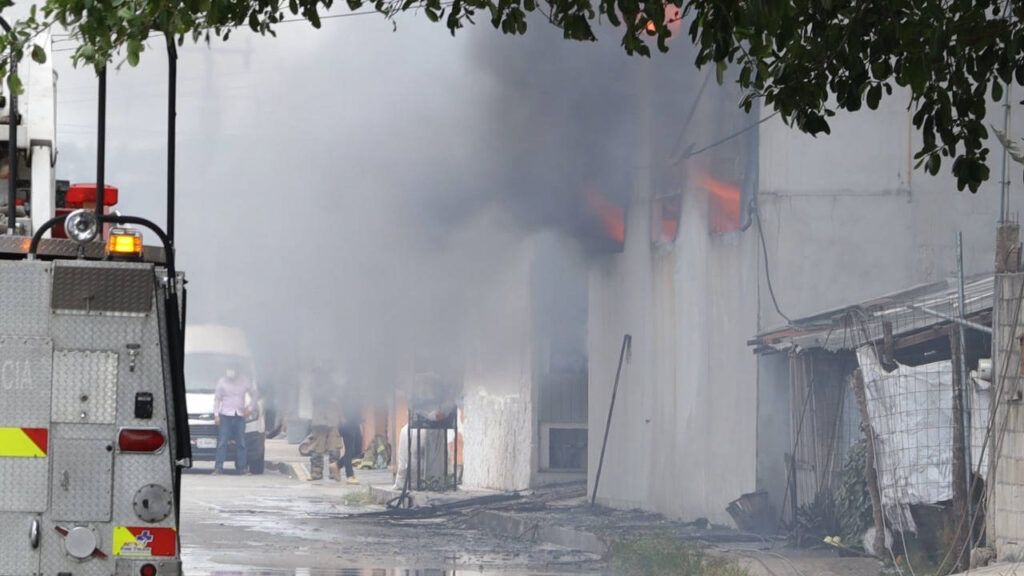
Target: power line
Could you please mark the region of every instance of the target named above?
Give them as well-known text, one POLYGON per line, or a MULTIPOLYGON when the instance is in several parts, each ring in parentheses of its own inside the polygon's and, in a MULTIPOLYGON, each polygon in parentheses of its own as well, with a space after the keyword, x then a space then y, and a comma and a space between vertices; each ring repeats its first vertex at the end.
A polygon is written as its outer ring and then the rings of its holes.
POLYGON ((688 152, 676 161, 671 164, 675 165, 682 161, 716 147, 729 141, 755 128, 773 118, 780 113, 776 111, 771 114, 754 123, 751 124, 735 132, 697 150, 688 152))
POLYGON ((763 229, 763 226, 760 215, 759 203, 755 200, 751 203, 754 210, 754 215, 757 221, 757 226, 761 243, 764 262, 767 285, 772 302, 776 311, 788 324, 792 324, 792 320, 781 309, 776 296, 771 278, 769 261, 767 251, 767 245, 763 229))

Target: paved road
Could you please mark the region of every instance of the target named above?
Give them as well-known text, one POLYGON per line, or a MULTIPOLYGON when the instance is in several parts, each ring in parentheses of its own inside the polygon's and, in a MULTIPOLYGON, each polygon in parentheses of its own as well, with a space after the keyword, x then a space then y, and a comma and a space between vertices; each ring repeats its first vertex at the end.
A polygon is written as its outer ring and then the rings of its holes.
MULTIPOLYGON (((182 541, 185 570, 188 575, 319 574, 373 576, 445 576, 567 574, 595 573, 599 566, 595 557, 573 553, 567 550, 502 539, 451 525, 447 519, 397 523, 377 518, 339 518, 346 514, 374 510, 359 497, 364 488, 328 482, 305 482, 271 471, 261 476, 210 475, 208 466, 184 476, 182 506, 182 541)), ((364 481, 387 482, 387 473, 367 472, 361 476, 364 481)))

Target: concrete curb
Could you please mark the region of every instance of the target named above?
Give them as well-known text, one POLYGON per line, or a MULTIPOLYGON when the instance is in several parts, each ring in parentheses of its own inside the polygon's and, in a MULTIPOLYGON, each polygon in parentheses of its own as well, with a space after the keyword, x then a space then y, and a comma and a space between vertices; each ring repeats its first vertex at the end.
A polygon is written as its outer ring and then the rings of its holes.
POLYGON ((503 512, 490 510, 482 510, 469 518, 466 523, 471 527, 504 537, 514 539, 523 539, 555 545, 583 552, 604 556, 610 550, 610 544, 594 533, 559 526, 543 525, 538 521, 503 512))
MULTIPOLYGON (((401 494, 401 490, 396 490, 388 485, 371 485, 367 485, 367 490, 372 500, 377 504, 384 505, 401 494)), ((414 492, 408 495, 412 500, 412 506, 415 507, 419 505, 419 500, 414 492)))

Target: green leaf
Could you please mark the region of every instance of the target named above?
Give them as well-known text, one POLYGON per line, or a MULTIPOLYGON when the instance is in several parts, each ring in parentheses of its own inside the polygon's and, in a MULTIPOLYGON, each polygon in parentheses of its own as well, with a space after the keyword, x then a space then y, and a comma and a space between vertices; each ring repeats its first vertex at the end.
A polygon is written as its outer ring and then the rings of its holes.
POLYGON ((19 76, 15 74, 12 74, 7 77, 7 84, 10 91, 14 94, 19 95, 23 93, 23 86, 19 76))
POLYGON ((868 106, 872 110, 877 110, 882 96, 882 85, 876 83, 868 89, 865 100, 868 106))
POLYGON ((140 58, 140 54, 143 49, 143 44, 139 41, 134 39, 128 41, 127 48, 127 60, 130 66, 134 67, 138 65, 140 58))
POLYGON ((47 58, 45 50, 41 46, 37 45, 33 45, 31 53, 31 56, 34 61, 40 64, 45 63, 47 58))
POLYGON ((814 113, 808 113, 800 126, 803 131, 813 136, 815 136, 820 133, 830 134, 830 127, 825 119, 820 114, 814 113))

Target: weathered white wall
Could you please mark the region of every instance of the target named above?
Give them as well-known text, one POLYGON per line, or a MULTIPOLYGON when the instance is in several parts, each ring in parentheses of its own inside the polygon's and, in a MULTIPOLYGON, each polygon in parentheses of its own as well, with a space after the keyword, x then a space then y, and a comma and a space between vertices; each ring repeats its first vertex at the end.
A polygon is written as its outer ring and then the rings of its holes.
POLYGON ((464 482, 467 486, 507 490, 520 490, 528 487, 533 468, 535 445, 535 417, 531 368, 529 278, 532 245, 527 241, 507 259, 501 282, 489 283, 496 288, 479 299, 479 309, 466 311, 474 320, 468 323, 478 331, 470 338, 464 381, 464 482))
POLYGON ((598 497, 599 502, 618 507, 636 507, 684 518, 703 516, 717 522, 727 522, 726 503, 755 487, 756 361, 744 342, 756 329, 756 246, 748 235, 709 236, 706 223, 706 198, 701 194, 684 195, 682 230, 673 250, 654 248, 650 243, 649 189, 640 178, 629 213, 625 251, 594 266, 591 276, 590 357, 590 488, 594 481, 622 336, 629 332, 633 337, 632 361, 624 367, 598 497))
POLYGON ((476 388, 464 396, 465 412, 468 416, 463 429, 464 447, 464 483, 468 486, 504 490, 521 490, 530 487, 533 464, 535 413, 528 394, 514 394, 492 395, 483 388, 476 388))
MULTIPOLYGON (((774 287, 783 311, 792 319, 953 276, 955 269, 955 232, 964 233, 964 257, 967 274, 989 271, 993 268, 995 228, 999 206, 1000 145, 993 140, 991 162, 993 178, 975 194, 957 191, 948 160, 937 177, 913 169, 913 156, 920 144, 904 99, 893 97, 878 110, 833 118, 831 135, 813 138, 788 127, 776 118, 763 124, 760 131, 760 202, 774 287)), ((771 328, 785 324, 773 309, 766 290, 761 291, 762 328, 771 328)), ((1022 191, 1019 165, 1011 168, 1012 194, 1019 212, 1022 191)), ((1001 109, 993 105, 989 118, 1001 124, 1001 109)), ((1017 134, 1024 133, 1024 124, 1018 122, 1017 134)))
MULTIPOLYGON (((559 309, 539 310, 538 306, 543 299, 554 300, 572 296, 573 274, 584 274, 572 241, 552 233, 542 233, 528 237, 507 261, 500 281, 489 283, 497 288, 477 300, 482 303, 479 310, 467 310, 477 331, 471 338, 464 377, 464 483, 469 486, 506 490, 520 490, 546 483, 576 479, 580 474, 540 471, 539 387, 543 380, 544 363, 551 358, 540 347, 547 342, 537 325, 559 320, 559 309), (542 271, 543 278, 538 278, 538 260, 541 256, 546 259, 545 265, 556 269, 542 271), (542 312, 549 317, 537 318, 542 312)), ((569 313, 567 321, 575 317, 569 313)))
MULTIPOLYGON (((759 389, 757 361, 745 342, 760 330, 784 325, 770 300, 757 222, 745 231, 722 235, 708 233, 706 199, 701 191, 684 184, 681 232, 671 249, 651 247, 649 169, 640 167, 627 219, 627 238, 624 253, 601 258, 591 269, 589 344, 590 360, 590 484, 592 488, 622 334, 634 335, 632 362, 624 368, 598 500, 617 507, 637 507, 683 518, 705 517, 727 523, 726 503, 759 485, 777 486, 780 479, 757 476, 757 460, 775 462, 788 439, 757 445, 758 394, 774 394, 784 382, 767 382, 759 389)), ((977 194, 958 192, 946 165, 938 178, 912 171, 912 156, 919 144, 904 100, 893 98, 881 110, 833 119, 832 134, 815 139, 788 128, 776 118, 761 125, 759 135, 759 201, 773 286, 783 313, 797 318, 953 275, 955 231, 963 230, 967 274, 992 269, 995 225, 999 203, 999 152, 992 157, 994 179, 977 194)), ((1020 168, 1014 165, 1011 178, 1014 199, 1021 204, 1020 168)), ((759 376, 781 378, 786 371, 766 370, 759 376)), ((991 117, 1002 116, 997 106, 991 117)))

